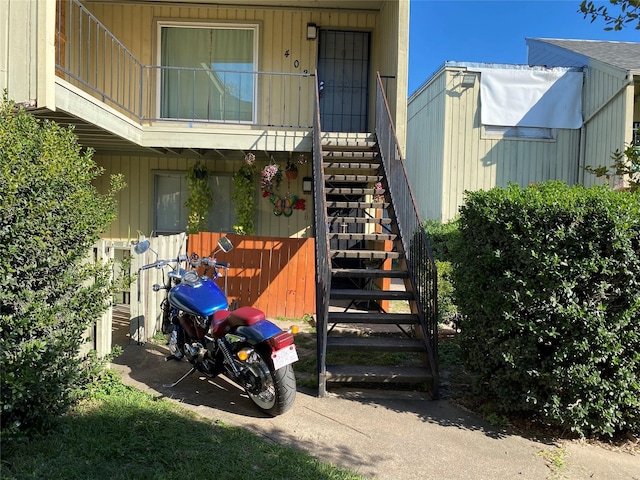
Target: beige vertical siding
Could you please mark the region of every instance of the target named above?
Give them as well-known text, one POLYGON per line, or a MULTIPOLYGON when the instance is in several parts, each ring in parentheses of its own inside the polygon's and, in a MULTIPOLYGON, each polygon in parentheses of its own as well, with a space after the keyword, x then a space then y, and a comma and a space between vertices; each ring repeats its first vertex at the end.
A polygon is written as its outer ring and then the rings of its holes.
MULTIPOLYGON (((108 191, 110 175, 119 173, 123 174, 127 186, 117 197, 119 208, 118 218, 104 234, 104 238, 126 241, 137 236, 138 230, 148 237, 153 231, 153 173, 157 171, 185 171, 197 160, 172 157, 139 157, 95 155, 95 159, 99 165, 105 169, 96 186, 103 193, 108 191)), ((305 201, 306 210, 295 210, 291 216, 276 216, 273 212, 273 203, 267 198, 263 198, 257 182, 256 201, 256 234, 270 236, 303 238, 312 237, 312 197, 302 193, 302 178, 311 175, 310 162, 299 167, 298 178, 289 182, 284 178, 279 193, 283 197, 288 192, 305 201)), ((206 166, 217 174, 233 174, 240 168, 242 160, 237 158, 205 160, 206 166)), ((265 155, 257 154, 258 159, 256 163, 262 168, 268 161, 265 155)), ((286 164, 286 156, 275 159, 283 168, 286 164)))
POLYGON ((427 86, 415 94, 410 101, 408 127, 408 150, 412 166, 410 175, 414 182, 414 188, 418 193, 420 211, 425 217, 445 221, 455 217, 464 201, 464 191, 488 190, 493 187, 517 183, 524 186, 530 183, 556 179, 572 184, 577 181, 580 130, 556 130, 555 141, 485 138, 480 120, 479 80, 471 89, 462 87, 454 69, 445 69, 437 74, 427 86), (423 162, 423 158, 428 160, 429 167, 425 169, 414 166, 423 162))
POLYGON ((430 82, 415 93, 408 101, 407 142, 405 162, 409 178, 413 180, 412 188, 421 216, 425 218, 440 219, 442 210, 443 192, 445 137, 444 133, 446 109, 446 98, 445 85, 446 77, 443 73, 434 77, 430 82))
MULTIPOLYGON (((611 164, 611 152, 623 149, 625 144, 631 141, 631 135, 632 121, 628 110, 633 107, 628 96, 633 94, 633 85, 628 85, 626 73, 594 61, 588 69, 584 92, 585 98, 585 106, 583 114, 585 121, 583 128, 584 141, 583 146, 583 159, 581 165, 594 166, 611 164)), ((580 172, 581 181, 586 185, 601 183, 594 175, 587 173, 581 167, 580 172)))
POLYGON ((1 0, 0 5, 0 86, 3 90, 7 87, 10 98, 19 103, 35 100, 37 95, 36 88, 36 64, 30 60, 35 58, 35 52, 37 29, 37 2, 33 0, 1 0))
POLYGON ((23 103, 41 107, 46 107, 53 104, 54 72, 54 48, 55 2, 44 2, 36 0, 0 0, 0 91, 7 89, 9 98, 17 103, 23 103))
MULTIPOLYGON (((409 0, 386 0, 379 19, 379 28, 373 42, 373 52, 376 64, 381 75, 395 76, 395 78, 383 82, 386 86, 386 92, 398 139, 402 154, 406 156, 406 138, 407 104, 405 100, 408 95, 408 58, 409 0)), ((372 103, 371 112, 376 104, 372 103)), ((371 82, 374 89, 376 84, 371 82)))
POLYGON ((459 84, 459 78, 454 77, 456 72, 449 71, 447 85, 447 149, 445 155, 445 164, 450 170, 449 176, 445 171, 442 218, 446 220, 455 217, 464 201, 464 191, 487 190, 496 186, 506 186, 510 183, 516 183, 522 186, 532 183, 550 180, 561 180, 571 184, 576 182, 579 156, 579 130, 555 130, 555 140, 496 139, 486 138, 480 120, 480 82, 476 81, 473 88, 464 89, 459 84))

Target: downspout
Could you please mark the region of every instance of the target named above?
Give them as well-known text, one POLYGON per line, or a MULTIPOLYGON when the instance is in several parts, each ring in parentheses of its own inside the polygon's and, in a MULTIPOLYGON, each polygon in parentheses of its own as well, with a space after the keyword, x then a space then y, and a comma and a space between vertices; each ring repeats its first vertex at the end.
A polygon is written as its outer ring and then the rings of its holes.
POLYGON ((588 118, 584 120, 580 130, 579 157, 578 168, 576 175, 576 183, 584 184, 584 178, 585 157, 586 141, 586 125, 623 92, 630 86, 634 84, 633 72, 627 72, 625 83, 621 86, 619 90, 613 94, 610 98, 594 111, 588 118))

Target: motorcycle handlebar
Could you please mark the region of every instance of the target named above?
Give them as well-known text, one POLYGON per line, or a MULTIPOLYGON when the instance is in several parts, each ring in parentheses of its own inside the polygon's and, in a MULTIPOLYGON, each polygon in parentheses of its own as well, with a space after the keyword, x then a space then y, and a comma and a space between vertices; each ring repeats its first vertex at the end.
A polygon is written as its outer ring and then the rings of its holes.
POLYGON ((161 268, 171 263, 179 263, 187 261, 188 257, 185 255, 181 255, 177 258, 173 259, 159 260, 150 264, 145 265, 139 268, 142 270, 147 270, 153 268, 161 268))
POLYGON ((196 268, 200 266, 228 269, 230 268, 230 263, 226 262, 220 262, 215 259, 210 257, 200 258, 190 258, 186 255, 181 255, 177 258, 173 259, 159 260, 150 264, 145 265, 139 268, 142 271, 154 268, 161 268, 171 263, 180 263, 189 261, 191 266, 196 268))
POLYGON ((196 268, 202 265, 206 267, 210 267, 228 269, 230 266, 230 264, 226 262, 219 262, 214 258, 210 257, 206 257, 198 260, 190 262, 196 268))

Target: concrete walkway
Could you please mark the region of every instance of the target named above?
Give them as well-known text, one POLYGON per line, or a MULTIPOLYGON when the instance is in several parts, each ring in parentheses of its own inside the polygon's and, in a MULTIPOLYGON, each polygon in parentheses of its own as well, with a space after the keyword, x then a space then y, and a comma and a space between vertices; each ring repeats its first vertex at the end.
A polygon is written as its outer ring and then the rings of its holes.
POLYGON ((122 355, 114 360, 113 367, 122 373, 124 382, 156 395, 170 398, 205 417, 220 420, 229 425, 244 427, 272 441, 304 450, 323 461, 355 471, 368 478, 385 479, 551 479, 640 480, 640 456, 572 442, 554 445, 528 439, 492 427, 473 414, 456 407, 446 400, 432 401, 418 394, 365 391, 338 390, 326 398, 317 398, 312 391, 299 389, 294 408, 285 415, 274 418, 264 416, 238 387, 222 377, 211 380, 193 374, 172 390, 162 385, 176 380, 190 368, 186 362, 165 362, 166 349, 162 346, 147 344, 142 346, 127 345, 122 355), (563 458, 564 466, 554 470, 547 465, 548 458, 563 458))

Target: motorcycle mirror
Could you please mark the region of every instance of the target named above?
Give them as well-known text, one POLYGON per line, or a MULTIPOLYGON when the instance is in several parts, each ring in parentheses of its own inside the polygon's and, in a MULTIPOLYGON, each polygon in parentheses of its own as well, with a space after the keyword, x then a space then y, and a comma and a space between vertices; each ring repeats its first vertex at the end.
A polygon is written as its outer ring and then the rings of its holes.
POLYGON ((146 239, 141 241, 134 245, 133 249, 135 254, 140 255, 144 253, 148 250, 150 249, 150 243, 148 239, 146 239))
POLYGON ((221 250, 222 250, 226 253, 232 250, 233 249, 233 245, 231 241, 226 237, 221 237, 218 241, 218 243, 217 243, 221 250))

